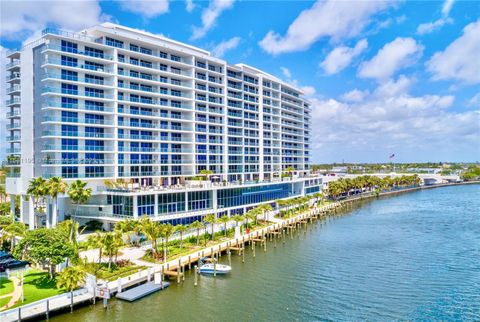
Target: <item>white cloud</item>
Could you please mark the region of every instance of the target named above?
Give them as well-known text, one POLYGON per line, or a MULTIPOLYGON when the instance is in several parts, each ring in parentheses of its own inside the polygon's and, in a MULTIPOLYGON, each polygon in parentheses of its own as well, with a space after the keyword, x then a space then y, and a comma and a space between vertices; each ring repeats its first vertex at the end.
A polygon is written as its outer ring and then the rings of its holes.
POLYGON ((436 21, 427 23, 421 24, 417 27, 417 29, 416 33, 420 35, 428 34, 433 32, 434 31, 439 29, 444 25, 448 23, 449 24, 453 23, 453 20, 450 18, 441 18, 437 20, 436 21))
POLYGON ((187 12, 192 12, 194 10, 195 6, 195 5, 192 0, 186 0, 186 8, 187 12))
POLYGON ((212 51, 212 55, 216 57, 223 57, 224 54, 228 51, 235 48, 239 45, 241 38, 239 37, 233 37, 228 40, 224 41, 223 41, 218 44, 214 47, 212 51))
POLYGON ((193 33, 191 37, 192 41, 193 40, 199 39, 205 36, 208 31, 214 26, 216 21, 222 12, 232 7, 234 3, 234 0, 212 0, 207 8, 203 10, 202 15, 202 27, 193 27, 193 33))
POLYGON ((480 150, 472 153, 472 146, 478 145, 478 125, 480 121, 480 111, 454 112, 449 108, 454 106, 455 98, 450 95, 433 95, 413 96, 405 91, 394 92, 389 96, 381 89, 377 88, 374 93, 384 92, 381 96, 376 94, 368 96, 360 100, 363 95, 362 91, 355 90, 343 95, 356 97, 360 99, 344 102, 333 99, 325 99, 317 98, 311 100, 313 108, 312 123, 323 125, 313 127, 312 149, 320 152, 314 158, 318 161, 329 162, 345 160, 352 161, 383 161, 393 150, 399 155, 408 155, 403 161, 448 160, 454 158, 458 160, 475 160, 479 158, 480 150))
POLYGON ((306 50, 315 42, 324 37, 329 37, 335 40, 357 36, 370 22, 372 16, 394 3, 391 1, 365 1, 357 2, 353 5, 348 1, 335 1, 331 0, 323 1, 318 0, 312 7, 301 12, 288 28, 287 33, 283 36, 273 31, 269 31, 258 44, 267 52, 275 55, 283 53, 306 50))
POLYGON ((353 59, 359 55, 368 47, 368 43, 366 39, 362 39, 352 48, 344 46, 337 47, 329 53, 325 59, 319 66, 329 75, 337 73, 341 71, 349 65, 353 59))
POLYGON ((107 19, 107 17, 102 15, 100 6, 97 1, 6 1, 2 3, 0 13, 0 36, 5 39, 10 39, 21 40, 30 36, 35 32, 47 27, 47 23, 62 28, 77 31, 84 28, 89 27, 107 19))
POLYGON ((431 33, 434 31, 439 29, 446 24, 450 24, 453 23, 453 19, 449 18, 448 16, 453 5, 454 1, 455 0, 445 0, 442 6, 442 18, 435 20, 437 21, 420 24, 417 28, 417 34, 422 35, 431 33))
POLYGON ((475 84, 480 83, 480 61, 479 57, 480 49, 480 20, 469 24, 463 29, 463 34, 449 45, 445 50, 435 53, 432 57, 426 64, 428 71, 432 73, 434 80, 457 80, 469 84, 475 84))
POLYGON ((285 67, 281 66, 283 67, 280 67, 281 70, 283 75, 287 78, 289 79, 293 76, 292 75, 289 69, 285 67))
POLYGON ((423 50, 423 46, 419 44, 412 38, 402 38, 398 37, 393 41, 384 45, 384 47, 379 50, 376 56, 369 61, 362 63, 357 74, 363 78, 374 78, 380 80, 387 79, 393 75, 396 71, 412 64, 421 54, 423 50))
POLYGON ((133 0, 124 0, 120 2, 121 6, 122 10, 123 10, 139 14, 147 18, 152 18, 163 14, 169 11, 169 4, 168 0, 143 1, 133 0))
POLYGON ((345 93, 342 95, 342 99, 345 101, 352 102, 360 102, 364 100, 369 94, 369 91, 367 90, 363 91, 356 89, 354 89, 350 91, 345 93))
POLYGON ((474 108, 480 109, 480 92, 476 93, 471 99, 468 100, 467 105, 467 106, 472 107, 476 107, 474 108))
POLYGON ((305 96, 310 97, 316 94, 316 89, 312 86, 304 86, 302 87, 301 88, 301 89, 304 93, 305 96))
POLYGON ((448 16, 452 7, 454 3, 454 0, 446 0, 443 5, 442 8, 442 13, 444 16, 448 16))
POLYGON ((408 78, 404 75, 400 75, 400 77, 396 81, 392 79, 388 80, 388 81, 381 84, 377 87, 374 93, 375 97, 387 97, 398 96, 407 93, 413 83, 413 80, 408 78))

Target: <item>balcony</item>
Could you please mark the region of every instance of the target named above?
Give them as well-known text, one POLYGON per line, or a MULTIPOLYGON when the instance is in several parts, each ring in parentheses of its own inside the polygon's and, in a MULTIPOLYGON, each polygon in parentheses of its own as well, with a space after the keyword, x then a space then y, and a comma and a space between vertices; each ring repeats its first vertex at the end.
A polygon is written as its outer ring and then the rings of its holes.
POLYGON ((7 112, 6 115, 7 118, 11 118, 20 116, 21 112, 20 114, 20 110, 15 110, 13 111, 7 112))
POLYGON ((19 141, 21 140, 21 136, 19 135, 13 135, 11 136, 7 136, 6 139, 7 142, 12 142, 19 141))
POLYGON ((6 89, 6 94, 8 95, 12 94, 16 92, 20 92, 21 91, 21 87, 20 84, 14 84, 14 85, 9 87, 9 88, 6 89))
POLYGON ((14 97, 14 98, 7 100, 6 101, 6 105, 8 106, 17 105, 21 104, 21 100, 20 97, 14 97))
POLYGON ((19 67, 20 65, 20 60, 15 59, 9 63, 6 64, 6 69, 8 70, 15 67, 19 67))
POLYGON ((51 50, 60 51, 64 53, 67 53, 80 55, 88 57, 98 58, 108 60, 113 60, 113 56, 109 55, 109 54, 93 52, 89 51, 82 51, 70 48, 62 47, 61 45, 53 43, 50 43, 45 46, 46 50, 51 50))
POLYGON ((6 127, 7 130, 18 129, 22 126, 21 125, 20 123, 10 123, 12 124, 7 124, 6 127))
POLYGON ((72 63, 68 64, 61 61, 61 59, 50 57, 44 61, 44 64, 49 64, 59 66, 63 68, 66 67, 70 67, 77 68, 90 71, 91 72, 96 72, 104 74, 111 74, 113 73, 113 69, 108 67, 100 67, 92 65, 77 63, 72 63))
POLYGON ((86 124, 107 125, 113 125, 113 121, 109 120, 96 119, 68 117, 54 116, 45 116, 42 118, 42 122, 47 122, 68 123, 76 123, 80 124, 82 123, 86 124))

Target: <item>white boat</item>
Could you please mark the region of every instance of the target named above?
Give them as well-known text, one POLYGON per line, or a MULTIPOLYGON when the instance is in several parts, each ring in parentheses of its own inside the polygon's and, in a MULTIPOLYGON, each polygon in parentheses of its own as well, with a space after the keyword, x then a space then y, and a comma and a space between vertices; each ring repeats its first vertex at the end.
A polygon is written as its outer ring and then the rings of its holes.
POLYGON ((206 274, 214 274, 216 269, 216 274, 226 274, 230 272, 231 271, 231 267, 227 265, 219 264, 214 265, 213 263, 207 263, 202 265, 198 268, 199 272, 199 273, 206 274))

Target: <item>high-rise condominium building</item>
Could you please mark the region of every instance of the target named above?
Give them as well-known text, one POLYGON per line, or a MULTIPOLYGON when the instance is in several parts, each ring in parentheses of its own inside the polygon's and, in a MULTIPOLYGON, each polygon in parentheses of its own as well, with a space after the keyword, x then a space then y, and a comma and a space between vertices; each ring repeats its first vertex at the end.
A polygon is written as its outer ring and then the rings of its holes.
POLYGON ((8 55, 7 75, 8 165, 7 192, 21 197, 20 219, 32 227, 55 224, 57 211, 47 208, 43 215, 26 192, 31 178, 60 176, 68 183, 77 179, 85 180, 94 193, 87 203, 76 208, 66 195, 59 198, 58 206, 59 220, 74 215, 80 222, 96 219, 108 224, 126 218, 147 215, 157 220, 175 222, 189 222, 209 213, 233 215, 259 204, 312 193, 320 189, 321 179, 310 176, 310 153, 311 112, 309 102, 304 99, 300 90, 258 69, 242 64, 231 65, 201 49, 149 33, 110 23, 105 23, 77 33, 49 29, 44 30, 41 38, 8 55))

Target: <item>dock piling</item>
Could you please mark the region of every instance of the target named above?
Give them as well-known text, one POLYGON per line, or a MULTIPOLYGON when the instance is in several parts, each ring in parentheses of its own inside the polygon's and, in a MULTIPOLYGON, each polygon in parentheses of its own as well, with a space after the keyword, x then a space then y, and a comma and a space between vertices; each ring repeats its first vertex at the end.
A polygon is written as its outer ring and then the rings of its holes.
POLYGON ((194 286, 197 286, 198 284, 198 269, 196 264, 194 267, 194 286))
POLYGON ((252 244, 253 257, 255 258, 256 256, 256 252, 255 254, 256 249, 255 245, 255 241, 253 241, 252 244))

